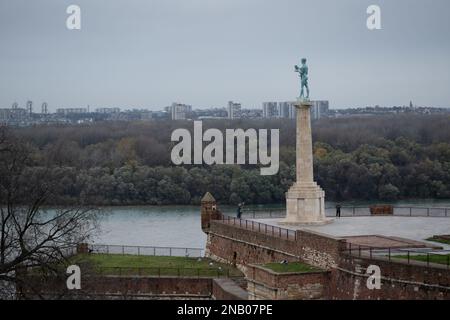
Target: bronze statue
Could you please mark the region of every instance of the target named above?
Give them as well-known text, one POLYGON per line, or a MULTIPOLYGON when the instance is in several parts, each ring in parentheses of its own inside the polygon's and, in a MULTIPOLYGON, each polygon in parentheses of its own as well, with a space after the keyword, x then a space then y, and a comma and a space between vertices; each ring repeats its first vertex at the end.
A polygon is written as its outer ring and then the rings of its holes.
POLYGON ((309 99, 309 95, 308 76, 308 67, 306 64, 306 58, 302 58, 301 63, 301 68, 297 65, 295 65, 295 72, 299 73, 299 74, 301 81, 301 86, 300 99, 303 98, 309 99), (306 87, 306 98, 304 95, 304 90, 306 87))

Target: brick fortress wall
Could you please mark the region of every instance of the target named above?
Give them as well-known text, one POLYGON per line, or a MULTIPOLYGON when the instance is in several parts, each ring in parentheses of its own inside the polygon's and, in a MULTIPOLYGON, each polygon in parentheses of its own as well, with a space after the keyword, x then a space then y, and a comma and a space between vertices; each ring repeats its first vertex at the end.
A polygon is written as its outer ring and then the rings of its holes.
POLYGON ((329 274, 326 278, 322 298, 329 299, 450 299, 450 270, 440 267, 431 268, 419 263, 409 265, 405 263, 390 261, 385 261, 381 258, 374 259, 350 257, 343 252, 346 246, 346 241, 321 234, 307 231, 296 231, 295 239, 289 239, 260 232, 227 222, 217 207, 214 198, 208 196, 208 201, 202 203, 202 224, 203 230, 208 234, 206 253, 211 258, 238 266, 246 275, 249 280, 249 265, 285 260, 290 261, 301 261, 328 270, 329 274), (367 277, 365 271, 369 265, 377 265, 381 268, 382 276, 381 290, 369 290, 366 285, 367 277))
POLYGON ((65 299, 77 299, 78 296, 82 299, 95 298, 101 299, 106 298, 131 299, 156 299, 160 298, 167 299, 192 299, 239 300, 247 300, 247 293, 230 279, 171 277, 129 276, 86 276, 81 278, 81 290, 67 290, 66 285, 66 279, 53 277, 44 279, 40 277, 29 275, 26 280, 26 285, 17 288, 18 297, 30 299, 37 298, 36 293, 33 289, 39 288, 39 292, 43 297, 65 299))
POLYGON ((422 263, 418 262, 412 262, 408 264, 397 259, 390 261, 386 258, 378 256, 375 260, 368 257, 342 257, 339 267, 332 271, 331 281, 329 286, 330 290, 330 297, 334 299, 411 299, 429 300, 433 299, 450 299, 450 270, 446 269, 446 266, 435 265, 427 267, 422 263), (365 272, 369 265, 376 265, 380 267, 381 273, 381 290, 369 290, 366 284, 368 277, 365 272))

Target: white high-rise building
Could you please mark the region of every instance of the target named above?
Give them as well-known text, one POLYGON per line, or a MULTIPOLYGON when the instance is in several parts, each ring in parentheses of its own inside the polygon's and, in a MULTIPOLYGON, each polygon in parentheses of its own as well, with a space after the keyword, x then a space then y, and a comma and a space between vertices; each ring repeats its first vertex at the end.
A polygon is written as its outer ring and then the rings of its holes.
POLYGON ((319 100, 315 101, 312 101, 313 105, 311 109, 311 119, 313 120, 317 120, 327 115, 328 114, 329 106, 329 101, 323 100, 319 100))
POLYGON ((297 117, 297 109, 294 104, 294 103, 293 101, 290 105, 289 110, 289 119, 296 119, 297 117))
POLYGON ((263 102, 262 107, 263 105, 263 117, 266 118, 277 118, 278 116, 278 106, 277 102, 263 102))
POLYGON ((295 118, 295 110, 294 102, 290 101, 286 101, 284 102, 279 102, 278 105, 278 117, 281 118, 295 118))
POLYGON ((241 113, 241 104, 239 103, 234 103, 233 101, 229 101, 228 104, 227 113, 228 111, 228 118, 231 119, 235 119, 240 117, 241 113))
POLYGON ((171 116, 172 120, 186 120, 186 115, 187 113, 192 111, 192 107, 189 105, 177 103, 173 103, 171 107, 170 108, 171 116))
MULTIPOLYGON (((327 116, 329 108, 329 101, 321 100, 319 101, 312 101, 311 114, 311 119, 313 120, 317 120, 325 116, 327 116)), ((292 119, 296 119, 297 111, 296 107, 294 106, 294 102, 282 102, 281 104, 289 105, 289 109, 288 107, 289 113, 288 118, 292 119)))

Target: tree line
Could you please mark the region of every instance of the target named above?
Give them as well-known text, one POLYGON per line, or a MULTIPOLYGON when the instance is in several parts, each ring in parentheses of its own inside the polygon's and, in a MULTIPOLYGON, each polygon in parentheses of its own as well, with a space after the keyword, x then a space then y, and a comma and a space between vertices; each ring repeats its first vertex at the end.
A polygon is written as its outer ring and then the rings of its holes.
MULTIPOLYGON (((244 120, 234 121, 204 121, 204 129, 213 128, 224 130, 228 128, 280 128, 280 172, 274 176, 261 176, 257 166, 220 165, 214 166, 172 166, 170 159, 170 151, 173 145, 170 138, 172 131, 181 127, 192 130, 192 122, 107 122, 88 125, 40 126, 13 129, 12 133, 33 152, 33 164, 29 166, 31 171, 46 170, 59 191, 58 195, 52 199, 57 204, 68 204, 80 201, 96 205, 133 205, 198 204, 203 194, 208 190, 223 204, 235 204, 244 201, 249 204, 284 203, 284 194, 295 180, 295 121, 277 120, 258 121, 244 120)), ((393 200, 415 198, 450 198, 450 116, 393 115, 389 116, 331 119, 319 120, 313 124, 315 178, 325 191, 328 200, 393 200)))

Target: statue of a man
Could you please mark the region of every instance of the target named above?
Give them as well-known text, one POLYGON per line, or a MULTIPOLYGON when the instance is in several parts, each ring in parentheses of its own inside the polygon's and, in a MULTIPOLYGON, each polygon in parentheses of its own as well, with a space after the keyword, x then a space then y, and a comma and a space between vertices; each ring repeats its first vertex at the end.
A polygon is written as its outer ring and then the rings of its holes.
POLYGON ((298 72, 301 80, 301 87, 300 98, 305 98, 304 94, 304 90, 306 87, 306 99, 309 99, 309 95, 308 76, 308 67, 306 64, 306 58, 302 58, 301 63, 301 67, 295 65, 295 72, 298 72))

